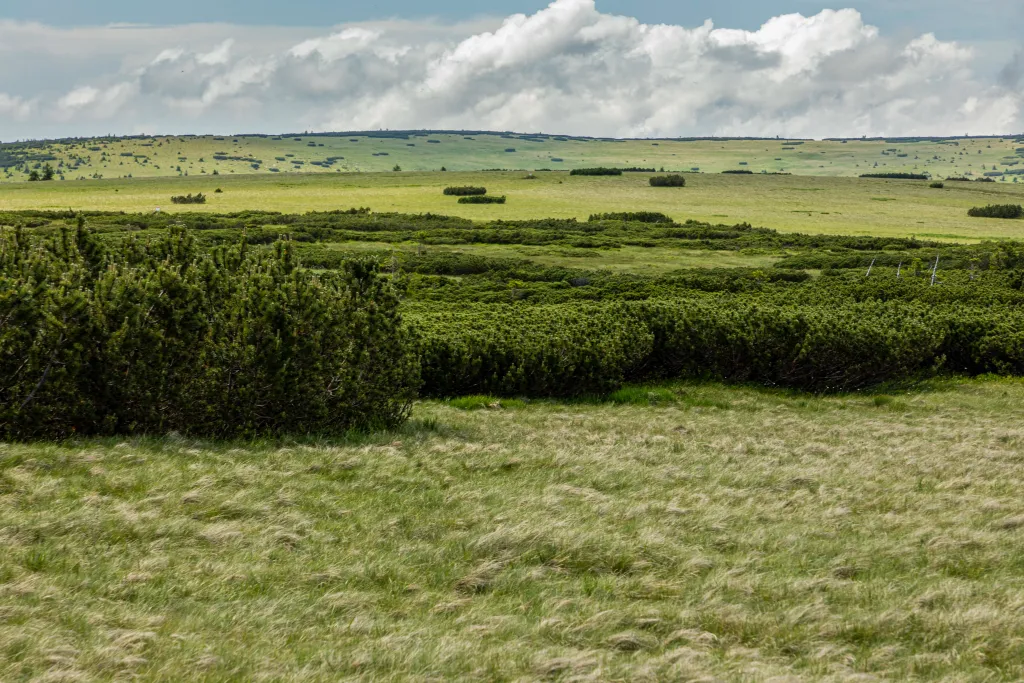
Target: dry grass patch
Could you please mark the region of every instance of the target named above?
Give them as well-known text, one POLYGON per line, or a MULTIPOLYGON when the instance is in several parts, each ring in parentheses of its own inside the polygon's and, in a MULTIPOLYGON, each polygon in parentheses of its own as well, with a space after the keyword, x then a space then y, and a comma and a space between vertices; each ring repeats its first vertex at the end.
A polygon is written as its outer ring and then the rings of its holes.
POLYGON ((1024 519, 1021 411, 1024 383, 981 381, 898 395, 899 411, 869 396, 818 398, 712 385, 681 386, 689 400, 646 405, 536 402, 509 410, 469 411, 442 403, 424 402, 403 431, 344 442, 217 444, 165 439, 0 447, 0 680, 176 680, 189 671, 213 680, 465 679, 646 680, 1018 680, 1024 677, 1024 519))

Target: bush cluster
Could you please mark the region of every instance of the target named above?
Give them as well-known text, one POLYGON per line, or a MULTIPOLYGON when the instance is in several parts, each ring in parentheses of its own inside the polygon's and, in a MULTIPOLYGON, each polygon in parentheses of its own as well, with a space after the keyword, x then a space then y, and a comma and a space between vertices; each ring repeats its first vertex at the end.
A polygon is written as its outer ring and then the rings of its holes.
POLYGON ((544 396, 567 396, 607 392, 616 388, 650 352, 653 339, 641 322, 620 309, 600 305, 519 307, 476 304, 410 314, 410 321, 419 341, 425 395, 446 397, 473 394, 544 396))
POLYGON ((588 218, 588 222, 603 221, 613 221, 636 222, 654 224, 670 224, 674 222, 672 218, 660 212, 642 211, 637 212, 620 212, 593 214, 588 218))
POLYGON ((729 381, 749 381, 821 392, 854 390, 886 380, 909 377, 936 367, 945 338, 944 329, 927 306, 908 304, 863 303, 843 307, 774 305, 691 300, 671 300, 630 304, 514 305, 477 305, 418 313, 410 317, 419 339, 425 393, 436 397, 485 392, 496 395, 560 396, 605 392, 628 380, 639 381, 663 378, 712 378, 729 381))
POLYGON ((922 174, 907 173, 901 172, 892 172, 890 173, 868 173, 859 175, 862 178, 900 179, 915 180, 928 180, 930 176, 922 174))
POLYGON ((742 175, 753 174, 753 171, 748 169, 737 169, 735 170, 726 170, 721 172, 724 174, 735 174, 742 175))
POLYGON ((458 203, 461 204, 506 204, 506 196, 469 195, 471 196, 464 196, 459 198, 458 203))
POLYGON ((187 231, 175 227, 153 243, 129 239, 109 250, 79 225, 77 232, 67 228, 46 241, 30 240, 21 229, 0 234, 0 439, 61 438, 73 435, 160 434, 172 431, 214 438, 289 433, 342 433, 349 430, 396 426, 406 418, 417 386, 417 366, 398 312, 398 296, 370 264, 354 261, 328 282, 299 267, 290 244, 280 242, 271 250, 256 250, 245 244, 203 251, 187 231))
POLYGON ((650 186, 655 187, 685 187, 686 182, 684 176, 677 174, 671 174, 673 175, 661 176, 654 176, 649 179, 650 186))
POLYGON ((976 207, 969 209, 968 214, 971 217, 981 217, 1005 219, 1016 219, 1024 217, 1024 208, 1020 205, 989 205, 982 207, 976 207))
POLYGON ((581 168, 570 170, 570 176, 619 176, 623 175, 623 170, 616 168, 597 167, 595 168, 581 168))
POLYGON ((485 187, 463 186, 459 187, 451 186, 444 189, 443 194, 447 196, 478 196, 487 194, 487 190, 485 187))
POLYGON ((207 200, 207 197, 201 193, 197 193, 195 196, 190 193, 187 195, 172 196, 170 201, 174 204, 205 204, 207 200))

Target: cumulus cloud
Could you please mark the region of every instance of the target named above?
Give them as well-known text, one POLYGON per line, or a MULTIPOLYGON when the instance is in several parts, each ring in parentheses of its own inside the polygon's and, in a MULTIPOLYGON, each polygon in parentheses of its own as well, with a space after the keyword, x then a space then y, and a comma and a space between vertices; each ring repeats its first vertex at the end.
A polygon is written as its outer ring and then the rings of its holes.
MULTIPOLYGON (((130 27, 115 35, 125 47, 119 69, 82 77, 74 86, 54 95, 49 117, 71 128, 79 121, 102 121, 110 129, 134 130, 141 119, 170 132, 328 130, 388 128, 460 128, 531 131, 609 136, 774 135, 818 137, 830 136, 1010 133, 1024 129, 1021 57, 1006 67, 999 79, 989 82, 975 73, 973 50, 928 34, 900 43, 866 24, 857 10, 826 10, 809 17, 793 14, 772 18, 756 31, 717 28, 710 22, 694 27, 644 24, 633 18, 600 13, 593 0, 556 0, 540 12, 476 24, 445 25, 407 22, 348 25, 302 36, 289 28, 290 42, 230 26, 164 29, 141 42, 130 27)), ((40 93, 0 94, 0 120, 23 117, 27 101, 40 93)), ((74 49, 84 53, 86 39, 76 34, 74 49)), ((36 34, 44 29, 34 25, 25 29, 36 34)))

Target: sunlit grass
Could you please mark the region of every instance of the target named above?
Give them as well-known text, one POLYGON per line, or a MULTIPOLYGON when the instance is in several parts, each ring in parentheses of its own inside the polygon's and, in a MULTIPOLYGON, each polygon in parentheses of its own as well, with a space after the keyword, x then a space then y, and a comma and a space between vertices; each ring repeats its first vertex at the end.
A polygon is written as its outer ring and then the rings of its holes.
POLYGON ((485 397, 418 404, 412 421, 398 432, 336 441, 219 444, 175 438, 0 446, 0 680, 180 679, 237 680, 533 680, 539 678, 621 680, 909 680, 1018 680, 1024 677, 1024 505, 1021 501, 1024 384, 1013 379, 945 383, 923 390, 831 397, 694 383, 629 388, 603 401, 510 403, 485 397))
POLYGON ((591 213, 644 210, 664 212, 680 222, 689 219, 725 224, 748 223, 790 232, 916 236, 929 239, 973 239, 1022 237, 1022 221, 969 218, 966 211, 972 206, 1024 202, 1024 184, 951 183, 942 191, 929 189, 927 182, 791 176, 688 175, 687 188, 650 188, 645 174, 629 174, 619 177, 571 177, 564 173, 539 173, 535 180, 522 180, 523 173, 385 173, 381 174, 309 174, 284 176, 262 175, 7 184, 0 193, 0 210, 31 209, 75 209, 133 211, 179 211, 230 212, 256 209, 295 212, 368 207, 378 212, 433 213, 460 216, 476 220, 546 218, 588 218, 591 213), (509 196, 506 205, 461 205, 441 192, 446 185, 484 184, 492 194, 509 196), (171 195, 202 192, 209 198, 205 205, 171 206, 171 195), (218 186, 224 193, 212 194, 218 186), (892 201, 875 201, 880 196, 892 201))

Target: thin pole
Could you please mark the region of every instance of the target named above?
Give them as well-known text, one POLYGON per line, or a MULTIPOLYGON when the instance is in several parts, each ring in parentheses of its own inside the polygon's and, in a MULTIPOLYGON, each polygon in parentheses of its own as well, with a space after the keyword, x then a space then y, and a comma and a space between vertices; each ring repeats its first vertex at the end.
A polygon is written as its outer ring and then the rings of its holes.
POLYGON ((867 272, 866 277, 870 277, 870 275, 877 259, 878 258, 876 258, 872 260, 872 261, 867 272))
POLYGON ((939 258, 937 255, 933 270, 931 281, 931 286, 934 286, 936 280, 937 268, 939 262, 939 258))
POLYGON ((897 275, 897 279, 900 279, 901 275, 901 271, 902 263, 901 261, 898 266, 897 275))

